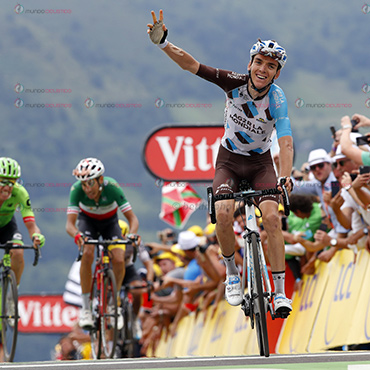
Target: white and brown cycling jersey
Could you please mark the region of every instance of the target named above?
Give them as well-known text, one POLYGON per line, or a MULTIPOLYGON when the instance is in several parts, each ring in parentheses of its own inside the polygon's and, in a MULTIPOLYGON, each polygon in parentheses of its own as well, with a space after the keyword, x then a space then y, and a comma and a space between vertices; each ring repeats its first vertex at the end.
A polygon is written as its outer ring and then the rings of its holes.
POLYGON ((224 122, 225 132, 221 142, 222 146, 231 152, 248 156, 252 155, 256 153, 260 154, 265 153, 269 150, 272 144, 271 136, 275 128, 278 138, 291 135, 290 121, 287 114, 287 102, 284 93, 280 87, 273 83, 264 96, 254 99, 249 94, 247 86, 249 77, 247 74, 238 74, 234 72, 206 66, 201 64, 199 69, 197 75, 202 78, 217 85, 224 90, 226 97, 226 104, 224 118, 224 122))

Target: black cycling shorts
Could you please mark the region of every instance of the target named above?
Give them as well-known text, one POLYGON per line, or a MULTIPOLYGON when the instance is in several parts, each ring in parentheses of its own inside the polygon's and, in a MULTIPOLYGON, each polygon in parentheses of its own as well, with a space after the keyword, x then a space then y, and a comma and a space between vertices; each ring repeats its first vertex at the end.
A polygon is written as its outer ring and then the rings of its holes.
POLYGON ((22 235, 18 229, 18 228, 15 217, 13 216, 10 222, 4 226, 0 228, 0 243, 3 244, 9 241, 14 240, 18 240, 22 241, 22 235))
POLYGON ((86 215, 81 212, 78 216, 78 228, 84 235, 93 239, 98 239, 100 235, 104 239, 112 239, 110 240, 119 239, 123 239, 121 229, 118 223, 118 218, 117 214, 107 219, 99 220, 90 217, 86 215))
MULTIPOLYGON (((277 184, 277 180, 276 173, 274 168, 270 151, 262 154, 256 154, 249 156, 238 154, 231 152, 220 145, 216 163, 215 176, 213 182, 213 190, 214 194, 220 194, 231 193, 240 191, 239 185, 243 181, 247 181, 253 190, 260 190, 264 189, 275 188, 277 184)), ((279 195, 270 195, 255 198, 256 203, 258 204, 265 200, 272 200, 279 203, 279 195)))

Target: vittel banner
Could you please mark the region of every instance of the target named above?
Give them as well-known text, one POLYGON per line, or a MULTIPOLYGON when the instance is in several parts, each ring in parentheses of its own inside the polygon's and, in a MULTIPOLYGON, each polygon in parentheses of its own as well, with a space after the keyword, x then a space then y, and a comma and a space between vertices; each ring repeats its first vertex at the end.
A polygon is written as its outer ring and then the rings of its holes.
POLYGON ((19 332, 28 333, 63 333, 70 332, 72 328, 79 316, 79 308, 77 307, 65 304, 61 295, 50 295, 46 296, 36 295, 24 295, 19 296, 18 305, 18 313, 20 317, 18 324, 18 328, 19 332))
POLYGON ((143 155, 143 161, 148 170, 154 177, 168 181, 212 181, 215 169, 215 163, 219 147, 224 130, 222 125, 169 125, 155 129, 147 138, 144 146, 143 155))

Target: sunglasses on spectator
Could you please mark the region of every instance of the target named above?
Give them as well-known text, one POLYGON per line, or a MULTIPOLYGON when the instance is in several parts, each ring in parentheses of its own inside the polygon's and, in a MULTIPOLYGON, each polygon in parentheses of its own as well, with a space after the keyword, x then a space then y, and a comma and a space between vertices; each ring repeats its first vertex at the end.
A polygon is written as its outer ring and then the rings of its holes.
POLYGON ((324 167, 325 163, 323 162, 321 163, 320 163, 313 165, 310 166, 311 171, 315 171, 317 166, 320 170, 321 169, 324 167))
POLYGON ((349 159, 343 159, 345 160, 341 160, 337 162, 334 162, 333 165, 334 168, 337 168, 339 164, 342 168, 348 160, 349 159))
POLYGON ((14 180, 15 181, 9 180, 1 180, 0 182, 0 186, 4 187, 6 186, 13 187, 15 185, 16 181, 14 180))

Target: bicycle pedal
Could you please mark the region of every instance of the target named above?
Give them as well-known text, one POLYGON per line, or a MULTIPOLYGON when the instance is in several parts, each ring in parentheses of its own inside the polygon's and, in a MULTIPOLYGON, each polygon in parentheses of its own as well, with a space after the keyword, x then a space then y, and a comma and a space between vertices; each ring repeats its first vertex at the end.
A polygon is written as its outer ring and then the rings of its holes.
POLYGON ((279 318, 284 319, 288 318, 289 314, 290 316, 290 311, 283 311, 281 312, 275 312, 275 318, 279 318))

